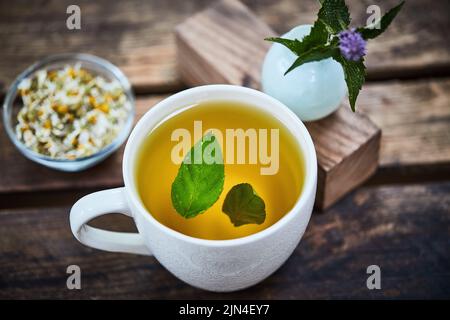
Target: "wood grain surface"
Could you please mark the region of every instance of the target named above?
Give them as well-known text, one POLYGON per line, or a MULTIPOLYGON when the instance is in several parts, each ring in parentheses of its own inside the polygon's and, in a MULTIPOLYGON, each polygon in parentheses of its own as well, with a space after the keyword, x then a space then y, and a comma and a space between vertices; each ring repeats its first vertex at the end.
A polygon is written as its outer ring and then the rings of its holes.
MULTIPOLYGON (((4 91, 14 78, 29 65, 51 53, 74 52, 83 52, 95 54, 110 60, 123 68, 137 90, 141 92, 169 91, 182 87, 176 67, 176 54, 173 29, 181 21, 212 3, 206 0, 184 1, 171 0, 91 1, 77 1, 82 13, 81 30, 68 31, 65 23, 67 6, 73 3, 69 0, 57 1, 36 1, 16 0, 12 6, 10 1, 2 0, 0 4, 0 40, 2 44, 0 55, 0 91, 4 91)), ((431 6, 422 0, 409 0, 388 32, 369 44, 369 55, 367 61, 369 79, 383 79, 397 77, 414 77, 426 75, 450 75, 449 37, 450 21, 448 17, 450 6, 448 0, 435 0, 431 6)), ((286 32, 296 25, 314 22, 319 6, 316 0, 289 0, 277 1, 247 0, 244 3, 278 33, 286 32)), ((367 16, 365 9, 372 4, 378 4, 383 13, 400 1, 394 0, 347 0, 355 25, 363 24, 367 16)))
MULTIPOLYGON (((238 299, 245 298, 250 299, 375 298, 437 298, 450 296, 450 257, 448 253, 450 234, 450 183, 367 188, 356 191, 326 213, 314 215, 300 244, 286 263, 273 275, 255 287, 234 293, 218 294, 196 289, 179 281, 167 271, 153 258, 126 254, 108 253, 85 247, 77 242, 71 234, 68 222, 69 207, 4 210, 0 210, 0 233, 2 237, 0 247, 0 298, 52 298, 115 299, 121 298, 154 299, 238 299), (80 266, 82 290, 66 290, 66 267, 73 264, 80 266), (368 290, 366 286, 366 268, 373 264, 381 266, 381 290, 368 290)), ((133 226, 129 219, 121 216, 110 215, 95 221, 94 225, 114 230, 133 231, 133 226)))
POLYGON ((261 67, 265 56, 270 46, 269 42, 260 40, 276 34, 270 27, 241 2, 236 0, 220 0, 207 8, 190 17, 175 27, 175 32, 180 76, 183 82, 190 86, 214 83, 225 83, 260 89, 261 67))
POLYGON ((383 136, 381 151, 381 166, 410 165, 438 165, 442 163, 450 164, 450 79, 433 80, 427 79, 418 81, 398 82, 386 82, 382 84, 366 86, 363 91, 364 97, 361 101, 361 111, 365 113, 378 125, 382 128, 383 136))

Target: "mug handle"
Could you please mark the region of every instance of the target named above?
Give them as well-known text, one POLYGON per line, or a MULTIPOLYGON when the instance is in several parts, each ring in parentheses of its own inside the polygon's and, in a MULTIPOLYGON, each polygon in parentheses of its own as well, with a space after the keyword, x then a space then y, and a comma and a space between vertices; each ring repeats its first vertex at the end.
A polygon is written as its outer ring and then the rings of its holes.
POLYGON ((87 246, 106 251, 115 252, 131 253, 145 255, 153 255, 144 243, 142 236, 138 233, 129 233, 108 231, 88 226, 87 222, 94 218, 105 214, 118 212, 131 217, 131 212, 125 196, 125 187, 110 189, 89 194, 78 200, 73 206, 70 213, 70 224, 72 232, 78 241, 87 246))

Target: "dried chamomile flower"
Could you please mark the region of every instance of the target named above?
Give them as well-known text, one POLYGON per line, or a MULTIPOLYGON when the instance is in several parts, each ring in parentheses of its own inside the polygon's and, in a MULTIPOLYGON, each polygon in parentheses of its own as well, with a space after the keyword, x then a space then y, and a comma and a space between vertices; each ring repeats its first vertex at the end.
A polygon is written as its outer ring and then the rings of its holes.
POLYGON ((18 138, 30 149, 38 153, 57 159, 75 159, 91 155, 101 150, 113 141, 125 124, 131 110, 131 105, 119 82, 115 80, 110 81, 99 75, 95 75, 77 65, 68 65, 61 69, 55 70, 40 70, 30 77, 22 80, 18 87, 23 102, 23 106, 18 113, 15 131, 18 138))

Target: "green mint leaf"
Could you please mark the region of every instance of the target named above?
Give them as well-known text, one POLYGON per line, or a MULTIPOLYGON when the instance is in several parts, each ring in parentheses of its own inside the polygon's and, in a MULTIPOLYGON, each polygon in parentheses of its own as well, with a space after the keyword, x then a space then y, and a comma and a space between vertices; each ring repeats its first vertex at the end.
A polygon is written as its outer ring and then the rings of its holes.
POLYGON ((274 42, 279 43, 283 45, 293 52, 294 54, 299 55, 317 46, 324 45, 328 42, 328 34, 324 25, 320 21, 316 21, 310 31, 308 35, 304 36, 302 40, 296 39, 293 40, 284 38, 266 38, 265 40, 274 42))
POLYGON ((329 36, 326 30, 325 26, 321 21, 317 20, 312 27, 309 34, 305 36, 302 40, 302 44, 299 53, 300 54, 312 48, 317 46, 326 44, 328 40, 328 36, 329 36))
POLYGON ((266 216, 264 200, 258 196, 251 185, 247 183, 243 183, 234 186, 227 194, 222 208, 223 212, 228 215, 231 221, 235 227, 247 224, 262 224, 265 220, 266 216))
POLYGON ((396 16, 406 1, 402 1, 401 3, 388 11, 381 19, 376 21, 374 24, 367 26, 364 28, 358 28, 357 31, 361 33, 362 37, 367 40, 369 39, 373 39, 381 34, 385 31, 396 16), (380 28, 379 29, 373 28, 379 23, 380 28))
POLYGON ((265 38, 264 40, 273 42, 278 43, 283 45, 293 52, 293 53, 297 54, 297 52, 301 46, 301 41, 297 39, 292 40, 290 39, 278 37, 272 37, 268 38, 265 38))
POLYGON ((318 18, 324 25, 327 31, 331 34, 336 34, 343 30, 347 30, 350 23, 350 14, 347 6, 344 0, 327 0, 325 1, 320 1, 321 7, 318 14, 318 18))
POLYGON ((329 58, 338 53, 338 49, 336 46, 326 45, 320 45, 309 50, 299 55, 298 57, 285 73, 285 75, 291 71, 305 63, 316 61, 319 61, 324 59, 329 58))
POLYGON ((214 204, 218 199, 223 189, 224 181, 224 166, 221 148, 216 138, 212 133, 208 133, 192 147, 190 151, 185 157, 180 167, 177 175, 172 185, 171 192, 172 203, 177 212, 185 218, 191 218, 203 212, 214 204))
POLYGON ((359 93, 365 80, 365 69, 364 60, 362 59, 358 61, 350 61, 346 59, 339 53, 334 55, 333 54, 333 59, 339 63, 340 63, 344 71, 345 79, 348 89, 349 100, 352 111, 355 112, 356 108, 356 100, 359 93))

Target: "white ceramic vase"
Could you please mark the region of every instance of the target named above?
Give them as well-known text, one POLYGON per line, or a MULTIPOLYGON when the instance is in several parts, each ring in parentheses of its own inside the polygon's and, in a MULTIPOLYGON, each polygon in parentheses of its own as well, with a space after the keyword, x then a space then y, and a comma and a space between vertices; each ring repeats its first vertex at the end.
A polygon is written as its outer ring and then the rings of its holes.
MULTIPOLYGON (((304 121, 311 121, 323 118, 335 111, 339 106, 347 91, 343 69, 339 63, 330 58, 315 62, 306 63, 284 75, 286 71, 292 64, 296 60, 297 56, 284 46, 275 42, 268 52, 263 63, 262 74, 262 90, 283 103, 296 113, 299 118, 304 121)), ((299 25, 281 37, 300 40, 310 32, 311 25, 299 25)))

